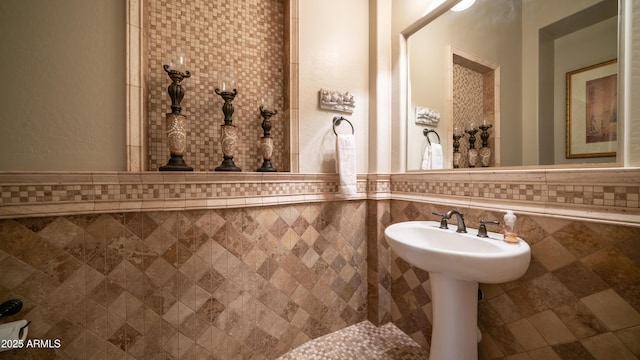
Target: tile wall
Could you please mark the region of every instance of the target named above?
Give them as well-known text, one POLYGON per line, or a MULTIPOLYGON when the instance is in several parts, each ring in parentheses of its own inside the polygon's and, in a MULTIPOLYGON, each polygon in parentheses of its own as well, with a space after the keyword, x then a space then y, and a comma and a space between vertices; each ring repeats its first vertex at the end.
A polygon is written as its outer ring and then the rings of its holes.
MULTIPOLYGON (((453 65, 453 115, 454 131, 456 127, 461 132, 470 129, 471 123, 476 128, 481 125, 485 119, 487 124, 493 125, 494 127, 488 131, 490 135, 489 142, 489 146, 495 151, 494 143, 495 127, 494 119, 495 114, 494 107, 494 74, 491 70, 484 74, 465 66, 455 63, 453 65)), ((470 146, 469 139, 469 134, 463 133, 464 136, 459 140, 460 144, 459 151, 461 153, 460 164, 459 168, 468 168, 468 150, 470 146)), ((482 148, 481 130, 474 136, 476 137, 475 148, 478 149, 482 148)), ((492 167, 495 163, 495 157, 492 157, 490 164, 492 167)), ((479 162, 476 166, 480 166, 479 162)))
POLYGON ((197 171, 211 171, 222 163, 222 150, 219 138, 224 117, 222 111, 223 99, 213 92, 223 78, 233 78, 237 84, 238 94, 234 101, 233 124, 237 126, 239 137, 234 162, 245 171, 254 171, 263 164, 259 150, 259 140, 263 135, 259 108, 261 98, 268 96, 273 97, 278 113, 273 117, 271 134, 275 147, 272 160, 274 167, 282 171, 289 170, 289 160, 282 157, 289 145, 284 135, 288 130, 283 116, 285 67, 284 51, 285 47, 285 3, 281 0, 258 1, 252 0, 218 2, 204 0, 180 2, 161 0, 144 0, 145 79, 148 126, 149 170, 157 170, 159 166, 165 165, 169 158, 165 124, 165 113, 170 112, 171 102, 166 90, 171 81, 162 67, 181 50, 187 58, 187 68, 193 74, 181 83, 186 93, 181 105, 188 121, 187 146, 185 161, 197 171))
MULTIPOLYGON (((520 215, 518 220, 520 236, 528 242, 532 249, 532 259, 527 274, 515 281, 498 285, 480 284, 486 298, 479 302, 479 325, 484 337, 479 346, 479 359, 636 359, 640 357, 640 236, 640 228, 600 224, 536 216, 520 215)), ((393 254, 389 260, 391 279, 391 317, 393 322, 425 347, 429 346, 432 313, 428 273, 413 267, 393 254)), ((434 220, 430 213, 447 211, 450 207, 435 204, 392 200, 389 209, 391 223, 413 220, 434 220)), ((502 213, 458 207, 465 213, 465 221, 468 227, 478 223, 480 219, 493 220, 501 219, 502 213)), ((382 236, 378 238, 379 247, 389 248, 382 236)), ((390 221, 382 214, 381 222, 390 221)), ((387 283, 378 285, 387 289, 387 283)))
POLYGON ((481 285, 487 298, 480 303, 480 324, 485 334, 480 353, 483 359, 575 359, 608 359, 611 353, 622 359, 640 357, 640 326, 640 218, 638 169, 578 169, 475 172, 463 171, 359 176, 357 197, 348 202, 338 198, 336 174, 221 174, 201 172, 190 174, 128 173, 2 173, 0 182, 0 300, 19 296, 27 306, 19 315, 32 321, 30 336, 38 338, 60 338, 65 345, 60 349, 2 354, 3 358, 101 358, 155 358, 192 358, 201 355, 225 359, 241 356, 270 359, 305 341, 366 318, 377 325, 392 321, 428 349, 431 317, 428 275, 394 256, 384 238, 384 228, 392 222, 429 218, 429 213, 455 207, 464 210, 469 225, 501 216, 499 209, 512 208, 519 214, 522 236, 532 245, 533 259, 527 274, 521 280, 497 286, 481 285))
POLYGON ((391 306, 392 302, 391 291, 391 275, 389 266, 391 257, 391 251, 384 238, 384 229, 391 223, 390 204, 390 200, 368 201, 367 221, 368 259, 367 257, 368 269, 368 320, 377 325, 382 325, 391 321, 391 306))
POLYGON ((228 359, 272 359, 304 342, 366 319, 367 283, 366 201, 352 201, 237 209, 170 212, 138 212, 0 220, 0 299, 20 298, 26 308, 13 319, 30 319, 29 337, 43 339, 61 339, 61 349, 32 349, 2 353, 2 359, 48 358, 107 359, 182 359, 205 358, 228 359))

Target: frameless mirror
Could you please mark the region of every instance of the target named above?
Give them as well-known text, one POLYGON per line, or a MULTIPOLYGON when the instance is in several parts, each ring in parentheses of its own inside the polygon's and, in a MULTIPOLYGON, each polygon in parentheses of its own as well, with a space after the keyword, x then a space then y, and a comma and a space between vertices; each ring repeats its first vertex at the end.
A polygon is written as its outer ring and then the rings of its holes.
POLYGON ((485 165, 492 166, 566 165, 590 163, 616 163, 616 135, 622 120, 617 118, 616 83, 623 80, 616 77, 617 67, 614 62, 618 55, 619 6, 616 0, 571 1, 527 0, 476 0, 474 5, 463 11, 448 11, 408 37, 407 41, 408 61, 407 142, 407 170, 425 170, 426 144, 438 142, 436 135, 425 130, 434 130, 439 136, 443 154, 443 168, 454 168, 454 134, 459 137, 456 146, 458 168, 470 167, 477 152, 475 167, 482 167, 482 147, 490 148, 490 156, 485 165), (468 149, 475 139, 475 152, 468 149), (576 149, 566 147, 572 143, 576 149))

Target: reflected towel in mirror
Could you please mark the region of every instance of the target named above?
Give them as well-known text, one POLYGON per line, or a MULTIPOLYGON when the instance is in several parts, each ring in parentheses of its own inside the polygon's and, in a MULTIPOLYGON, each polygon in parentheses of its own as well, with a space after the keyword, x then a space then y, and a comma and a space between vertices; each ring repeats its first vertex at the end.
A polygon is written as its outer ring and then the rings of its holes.
POLYGON ((423 159, 421 165, 421 170, 443 169, 443 152, 441 144, 436 144, 432 143, 427 145, 423 155, 423 159))

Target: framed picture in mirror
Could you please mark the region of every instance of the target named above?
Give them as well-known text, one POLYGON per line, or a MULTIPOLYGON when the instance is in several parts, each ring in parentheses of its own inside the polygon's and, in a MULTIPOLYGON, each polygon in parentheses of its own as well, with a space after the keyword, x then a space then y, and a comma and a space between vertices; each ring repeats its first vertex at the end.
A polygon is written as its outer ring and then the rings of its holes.
POLYGON ((574 158, 608 157, 616 156, 617 140, 617 59, 607 61, 569 72, 566 75, 566 158, 574 158))

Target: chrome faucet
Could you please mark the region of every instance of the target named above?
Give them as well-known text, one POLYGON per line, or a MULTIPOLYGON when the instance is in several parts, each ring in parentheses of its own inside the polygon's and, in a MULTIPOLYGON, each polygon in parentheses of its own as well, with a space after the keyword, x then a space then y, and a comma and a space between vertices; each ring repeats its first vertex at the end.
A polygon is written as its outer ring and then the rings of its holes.
POLYGON ((452 215, 456 215, 457 217, 457 231, 455 232, 462 233, 467 233, 466 228, 466 226, 464 222, 464 218, 463 214, 458 211, 454 209, 453 209, 448 211, 448 212, 444 214, 443 219, 450 219, 452 215))

